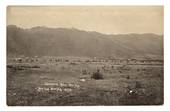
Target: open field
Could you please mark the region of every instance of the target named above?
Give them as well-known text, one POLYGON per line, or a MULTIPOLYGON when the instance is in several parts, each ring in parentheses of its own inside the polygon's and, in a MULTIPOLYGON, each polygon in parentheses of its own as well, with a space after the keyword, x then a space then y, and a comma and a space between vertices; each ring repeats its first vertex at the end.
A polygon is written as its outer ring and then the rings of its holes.
POLYGON ((159 105, 163 104, 163 60, 142 60, 132 59, 103 60, 84 58, 74 58, 68 57, 64 58, 48 57, 36 57, 32 58, 26 57, 24 58, 8 58, 7 63, 7 104, 11 106, 20 106, 27 105, 25 106, 50 105, 50 106, 57 105, 59 106, 64 105, 101 105, 159 105), (98 69, 103 78, 99 79, 92 78, 92 76, 98 69))
POLYGON ((164 22, 164 6, 104 6, 83 6, 7 6, 6 11, 7 18, 6 27, 6 54, 7 62, 6 66, 7 76, 7 105, 10 106, 89 106, 104 105, 108 106, 119 105, 162 105, 164 102, 164 22))

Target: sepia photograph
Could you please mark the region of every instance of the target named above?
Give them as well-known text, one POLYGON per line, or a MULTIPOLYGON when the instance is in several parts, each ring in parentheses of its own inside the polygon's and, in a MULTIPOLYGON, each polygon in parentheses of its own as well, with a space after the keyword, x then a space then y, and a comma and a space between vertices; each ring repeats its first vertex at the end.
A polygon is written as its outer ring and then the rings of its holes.
POLYGON ((127 5, 105 6, 33 6, 29 5, 25 6, 19 5, 9 5, 6 9, 6 47, 6 93, 7 99, 6 101, 8 106, 117 106, 152 105, 164 105, 164 20, 164 5, 147 6, 141 5, 125 6, 127 5))

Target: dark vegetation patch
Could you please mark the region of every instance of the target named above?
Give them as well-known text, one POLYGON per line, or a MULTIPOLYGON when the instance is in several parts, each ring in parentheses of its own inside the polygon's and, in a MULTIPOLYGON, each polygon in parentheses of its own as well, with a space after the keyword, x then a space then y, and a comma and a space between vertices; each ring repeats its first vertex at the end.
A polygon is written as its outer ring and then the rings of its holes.
POLYGON ((94 72, 91 78, 98 80, 100 79, 104 79, 103 74, 99 72, 101 71, 99 70, 96 71, 98 72, 94 72))

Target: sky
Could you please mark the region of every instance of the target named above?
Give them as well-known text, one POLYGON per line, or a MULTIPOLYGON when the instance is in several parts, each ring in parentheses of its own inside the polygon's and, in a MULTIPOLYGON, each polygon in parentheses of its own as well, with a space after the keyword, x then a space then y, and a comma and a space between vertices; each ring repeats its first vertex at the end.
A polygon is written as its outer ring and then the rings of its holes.
POLYGON ((58 28, 60 27, 65 28, 76 28, 81 30, 92 31, 96 31, 101 33, 110 34, 117 34, 138 33, 148 33, 163 34, 163 27, 164 11, 163 6, 8 6, 7 9, 7 25, 16 25, 23 28, 29 28, 37 26, 53 27, 58 28))

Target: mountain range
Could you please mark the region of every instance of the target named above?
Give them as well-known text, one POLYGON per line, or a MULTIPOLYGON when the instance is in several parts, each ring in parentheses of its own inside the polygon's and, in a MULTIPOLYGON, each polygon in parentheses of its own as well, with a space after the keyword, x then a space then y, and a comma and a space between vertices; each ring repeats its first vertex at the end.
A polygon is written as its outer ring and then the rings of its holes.
POLYGON ((158 58, 163 57, 163 35, 158 35, 150 33, 138 34, 132 33, 134 34, 103 34, 98 32, 92 31, 86 31, 73 28, 51 28, 39 26, 31 28, 26 29, 18 27, 14 25, 8 25, 7 28, 7 56, 18 56, 22 55, 29 56, 67 56, 86 57, 109 58, 158 58))

